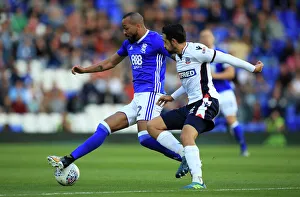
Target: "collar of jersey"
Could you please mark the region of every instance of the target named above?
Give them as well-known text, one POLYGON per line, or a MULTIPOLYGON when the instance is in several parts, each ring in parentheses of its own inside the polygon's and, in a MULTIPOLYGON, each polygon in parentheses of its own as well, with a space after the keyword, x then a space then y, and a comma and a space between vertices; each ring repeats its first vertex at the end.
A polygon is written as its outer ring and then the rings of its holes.
POLYGON ((182 51, 181 55, 183 55, 185 53, 186 49, 187 48, 189 43, 187 41, 186 44, 182 51))
POLYGON ((148 35, 149 31, 148 28, 146 32, 137 42, 137 45, 139 43, 148 35))

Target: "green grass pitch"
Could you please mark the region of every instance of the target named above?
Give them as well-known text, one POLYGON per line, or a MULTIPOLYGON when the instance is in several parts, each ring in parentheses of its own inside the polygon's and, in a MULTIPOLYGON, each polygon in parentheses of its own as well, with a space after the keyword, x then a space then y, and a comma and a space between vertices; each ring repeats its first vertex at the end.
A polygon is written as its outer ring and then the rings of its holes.
POLYGON ((300 147, 277 148, 258 146, 250 146, 251 157, 243 158, 238 155, 238 147, 225 145, 219 146, 198 144, 203 162, 203 171, 204 179, 208 188, 200 191, 181 191, 181 187, 190 183, 190 175, 178 180, 174 175, 179 163, 171 160, 155 152, 146 149, 136 144, 105 144, 97 150, 75 162, 80 170, 81 176, 76 184, 68 187, 59 185, 55 180, 53 174, 54 170, 47 164, 46 156, 53 154, 62 155, 70 152, 76 147, 78 143, 42 144, 0 144, 0 197, 21 196, 76 196, 81 197, 86 196, 93 197, 97 196, 112 197, 134 197, 138 196, 151 197, 214 196, 236 197, 261 196, 281 196, 285 197, 300 196, 300 147))

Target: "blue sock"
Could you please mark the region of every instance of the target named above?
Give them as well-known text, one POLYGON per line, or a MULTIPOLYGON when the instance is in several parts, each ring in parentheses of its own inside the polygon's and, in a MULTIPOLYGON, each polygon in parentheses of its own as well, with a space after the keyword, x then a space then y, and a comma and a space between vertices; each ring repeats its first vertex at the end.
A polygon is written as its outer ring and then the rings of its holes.
POLYGON ((233 130, 236 141, 238 142, 240 146, 241 152, 243 152, 247 150, 247 147, 244 136, 244 133, 241 126, 240 126, 238 122, 236 122, 231 125, 231 129, 233 130))
POLYGON ((143 146, 161 153, 170 158, 181 162, 182 160, 181 156, 178 154, 168 149, 163 146, 157 141, 149 135, 147 131, 141 131, 140 133, 139 131, 138 137, 140 144, 143 146))
POLYGON ((109 126, 104 121, 99 124, 95 133, 90 137, 82 144, 74 150, 71 154, 71 155, 75 160, 78 159, 83 156, 98 148, 104 141, 109 134, 110 132, 109 126))

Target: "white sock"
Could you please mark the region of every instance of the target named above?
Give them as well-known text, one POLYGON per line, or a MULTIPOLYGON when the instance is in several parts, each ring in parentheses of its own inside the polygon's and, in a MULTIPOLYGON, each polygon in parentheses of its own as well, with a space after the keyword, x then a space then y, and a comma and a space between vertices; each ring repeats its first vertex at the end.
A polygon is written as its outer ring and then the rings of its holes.
POLYGON ((168 131, 162 131, 157 138, 157 141, 163 146, 173 151, 181 156, 181 157, 184 156, 184 149, 181 143, 168 131))
POLYGON ((201 184, 203 183, 202 176, 202 168, 201 170, 202 164, 200 159, 200 155, 198 147, 195 145, 191 146, 186 146, 184 147, 184 151, 185 157, 187 161, 189 167, 192 175, 192 182, 196 182, 201 184))
POLYGON ((240 122, 236 121, 234 123, 230 125, 230 130, 229 130, 232 135, 234 135, 234 131, 235 127, 239 125, 239 123, 240 122))

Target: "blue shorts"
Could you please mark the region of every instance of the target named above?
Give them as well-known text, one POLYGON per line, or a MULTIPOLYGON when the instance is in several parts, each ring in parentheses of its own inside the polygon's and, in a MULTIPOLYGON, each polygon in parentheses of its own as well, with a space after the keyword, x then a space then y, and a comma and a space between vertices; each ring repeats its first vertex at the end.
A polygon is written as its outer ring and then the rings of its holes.
POLYGON ((162 118, 167 127, 167 130, 182 130, 183 126, 186 125, 190 125, 194 127, 199 133, 206 132, 211 130, 215 127, 213 120, 217 115, 219 112, 219 104, 218 99, 216 99, 211 97, 207 97, 196 102, 177 109, 172 110, 161 115, 162 118))

